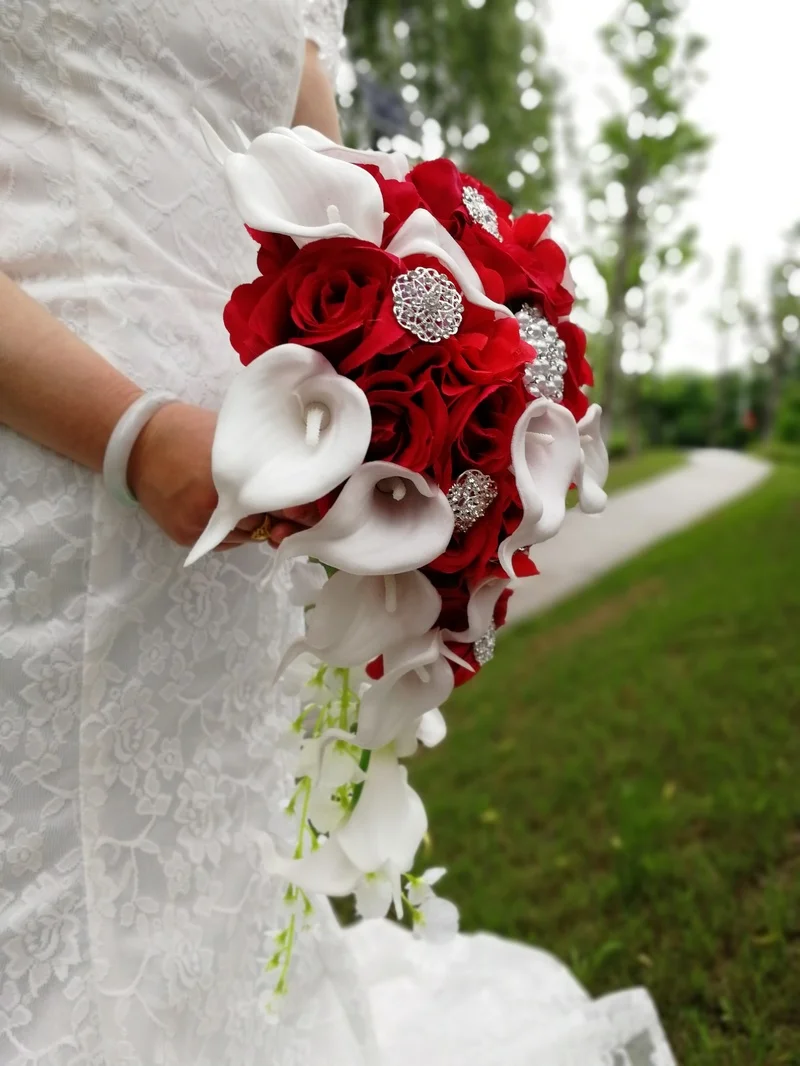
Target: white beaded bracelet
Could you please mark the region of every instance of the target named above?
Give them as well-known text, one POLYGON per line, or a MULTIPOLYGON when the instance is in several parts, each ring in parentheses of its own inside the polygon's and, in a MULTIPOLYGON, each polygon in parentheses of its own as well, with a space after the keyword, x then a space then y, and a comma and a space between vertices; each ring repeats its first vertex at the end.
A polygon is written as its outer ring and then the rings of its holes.
POLYGON ((140 434, 152 417, 163 407, 179 400, 174 395, 165 391, 151 391, 144 394, 126 409, 113 430, 106 448, 103 465, 103 478, 106 488, 117 502, 132 507, 138 504, 128 485, 127 471, 131 453, 140 434))

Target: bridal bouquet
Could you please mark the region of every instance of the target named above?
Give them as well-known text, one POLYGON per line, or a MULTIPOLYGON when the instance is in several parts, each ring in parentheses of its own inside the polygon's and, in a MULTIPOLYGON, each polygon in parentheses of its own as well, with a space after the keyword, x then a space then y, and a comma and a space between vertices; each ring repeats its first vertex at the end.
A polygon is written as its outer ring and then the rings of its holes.
POLYGON ((582 388, 592 383, 582 331, 568 320, 574 299, 564 253, 549 235, 549 216, 531 213, 512 219, 509 204, 444 158, 410 167, 404 155, 349 151, 308 128, 275 129, 232 150, 204 123, 205 139, 224 171, 235 206, 258 247, 258 277, 233 291, 224 320, 244 368, 232 383, 221 408, 212 455, 219 505, 187 563, 215 547, 244 516, 317 503, 320 523, 283 540, 275 563, 302 556, 317 566, 296 569, 295 599, 306 607, 304 637, 289 648, 279 672, 299 696, 297 788, 288 808, 297 825, 296 847, 286 855, 268 841, 267 862, 288 881, 292 916, 270 964, 284 981, 297 921, 313 894, 354 895, 364 918, 408 910, 418 933, 436 938, 456 929, 458 913, 432 889, 442 871, 411 872, 428 824, 401 760, 444 737, 440 705, 490 660, 515 579, 536 574, 528 549, 557 534, 564 518, 566 493, 575 484, 584 511, 602 511, 607 462, 597 405, 590 406, 582 388))

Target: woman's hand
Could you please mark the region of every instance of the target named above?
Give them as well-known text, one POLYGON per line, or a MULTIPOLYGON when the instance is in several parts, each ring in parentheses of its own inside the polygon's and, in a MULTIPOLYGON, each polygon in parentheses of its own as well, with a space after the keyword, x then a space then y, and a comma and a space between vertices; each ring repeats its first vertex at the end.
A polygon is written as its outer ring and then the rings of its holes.
MULTIPOLYGON (((128 468, 128 483, 141 506, 173 541, 187 547, 193 545, 203 531, 217 504, 217 496, 211 473, 211 452, 217 416, 208 409, 177 403, 163 406, 145 426, 132 451, 128 468)), ((275 547, 287 536, 315 523, 319 518, 315 505, 278 512, 270 516, 273 522, 269 540, 275 547)), ((261 525, 265 516, 260 514, 244 518, 219 547, 222 551, 251 541, 251 533, 261 525)))

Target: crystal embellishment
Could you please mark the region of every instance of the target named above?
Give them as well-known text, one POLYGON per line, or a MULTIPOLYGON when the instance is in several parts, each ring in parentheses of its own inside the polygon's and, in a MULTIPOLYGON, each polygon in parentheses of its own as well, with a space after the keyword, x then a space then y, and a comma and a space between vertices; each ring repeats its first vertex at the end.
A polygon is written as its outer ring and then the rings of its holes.
POLYGON ((494 656, 496 645, 496 639, 497 631, 494 622, 492 622, 484 635, 474 642, 473 647, 473 652, 475 660, 481 667, 487 664, 494 656))
POLYGON ((521 337, 536 350, 536 359, 526 365, 524 373, 524 383, 527 390, 534 398, 545 398, 558 403, 562 401, 564 396, 564 376, 567 370, 566 347, 564 343, 559 337, 556 327, 550 325, 545 317, 539 309, 527 304, 515 316, 519 322, 521 337))
POLYGON ((499 492, 492 478, 477 470, 470 470, 463 473, 454 483, 446 496, 455 516, 455 531, 465 532, 472 528, 485 514, 499 492))
POLYGON ((483 228, 498 240, 503 241, 499 230, 497 214, 478 190, 471 186, 464 186, 462 196, 463 202, 472 220, 483 228))
POLYGON ((463 318, 463 299, 455 285, 443 274, 433 268, 417 267, 400 276, 393 285, 393 312, 399 324, 423 341, 429 343, 440 341, 456 334, 463 318))

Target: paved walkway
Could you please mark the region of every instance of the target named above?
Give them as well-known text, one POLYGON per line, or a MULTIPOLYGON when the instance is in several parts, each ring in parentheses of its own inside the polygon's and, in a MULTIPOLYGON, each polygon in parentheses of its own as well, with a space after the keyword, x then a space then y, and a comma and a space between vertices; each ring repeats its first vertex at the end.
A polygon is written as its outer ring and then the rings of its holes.
POLYGON ((532 554, 540 571, 539 577, 521 582, 510 603, 509 622, 537 613, 590 583, 603 574, 671 534, 685 528, 730 501, 749 492, 766 477, 771 468, 768 462, 736 452, 709 449, 690 453, 687 464, 676 470, 611 496, 605 513, 600 516, 587 516, 576 510, 569 512, 559 536, 534 548, 532 554))

